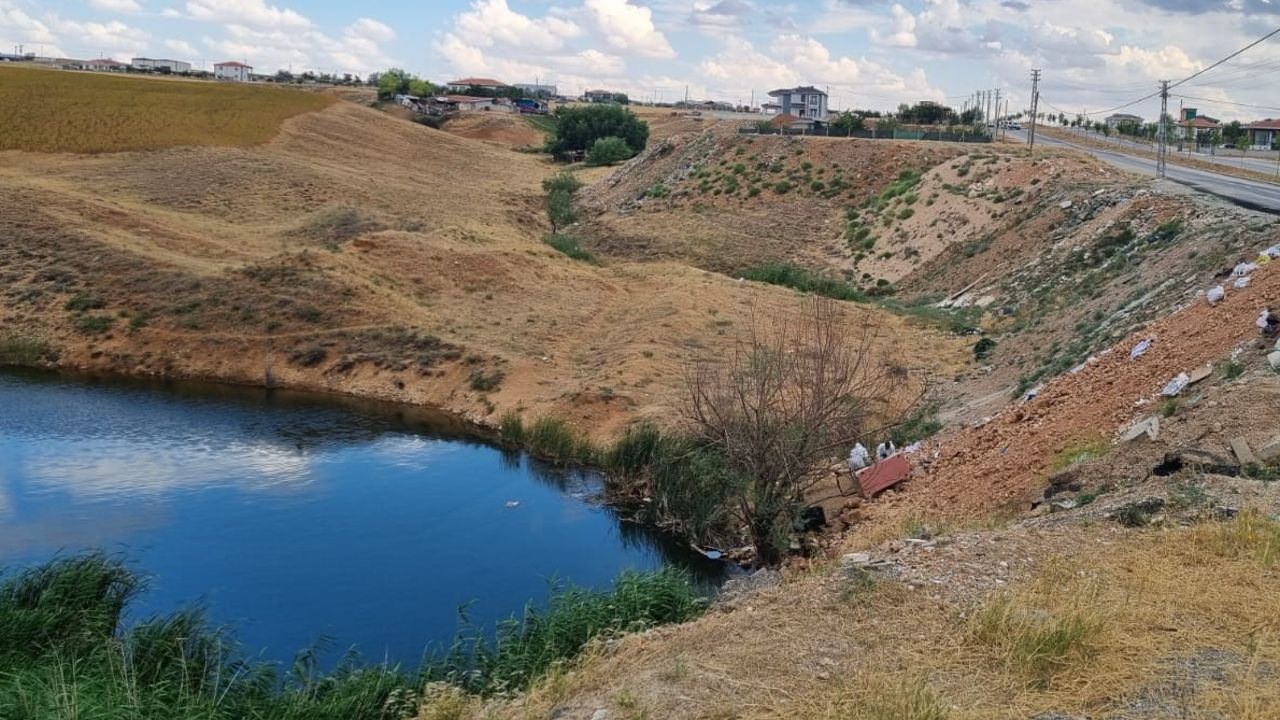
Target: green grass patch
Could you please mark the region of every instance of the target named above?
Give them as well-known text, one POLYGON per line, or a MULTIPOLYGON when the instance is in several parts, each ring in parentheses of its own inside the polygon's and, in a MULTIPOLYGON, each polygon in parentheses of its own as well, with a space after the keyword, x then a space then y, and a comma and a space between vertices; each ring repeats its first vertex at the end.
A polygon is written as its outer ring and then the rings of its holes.
POLYGON ((53 360, 54 354, 48 342, 42 338, 17 332, 11 332, 0 335, 0 365, 25 366, 38 365, 53 360))
POLYGON ((1108 453, 1112 447, 1109 440, 1101 435, 1072 442, 1064 447, 1055 454, 1051 462, 1050 471, 1057 472, 1077 464, 1101 457, 1108 453))
POLYGON ((577 239, 566 234, 553 233, 544 238, 545 243, 571 259, 592 264, 599 264, 599 260, 595 255, 581 247, 577 239))
POLYGON ((856 287, 842 280, 821 275, 796 265, 785 263, 776 263, 750 269, 741 274, 745 279, 793 288, 800 291, 846 301, 865 301, 868 296, 856 287))

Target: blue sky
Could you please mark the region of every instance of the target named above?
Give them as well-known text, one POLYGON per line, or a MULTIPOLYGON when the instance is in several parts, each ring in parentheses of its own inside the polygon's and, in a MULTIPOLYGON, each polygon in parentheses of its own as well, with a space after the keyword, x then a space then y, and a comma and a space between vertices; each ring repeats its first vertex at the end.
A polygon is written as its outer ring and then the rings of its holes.
MULTIPOLYGON (((1028 101, 1030 67, 1044 69, 1046 109, 1102 111, 1149 93, 1160 78, 1181 78, 1280 25, 1280 0, 669 0, 436 0, 428 4, 398 0, 357 4, 298 0, 0 0, 0 47, 9 50, 21 42, 28 49, 74 57, 146 55, 187 59, 198 65, 229 59, 248 61, 260 72, 284 68, 363 73, 395 65, 440 82, 468 75, 494 77, 507 82, 550 82, 571 93, 598 86, 669 101, 685 95, 745 102, 773 88, 803 83, 829 87, 837 107, 890 108, 901 102, 929 99, 959 104, 976 89, 1000 88, 1017 109, 1028 101)), ((1225 119, 1280 116, 1276 71, 1280 70, 1280 42, 1272 41, 1180 92, 1197 100, 1175 99, 1225 119)), ((1154 117, 1156 105, 1148 100, 1125 110, 1154 117)))

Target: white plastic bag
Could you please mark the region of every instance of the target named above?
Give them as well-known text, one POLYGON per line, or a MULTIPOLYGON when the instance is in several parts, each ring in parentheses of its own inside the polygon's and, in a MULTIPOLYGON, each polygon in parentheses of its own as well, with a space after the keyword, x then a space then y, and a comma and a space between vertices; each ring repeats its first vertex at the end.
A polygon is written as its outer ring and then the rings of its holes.
POLYGON ((1220 285, 1209 289, 1206 294, 1206 298, 1211 305, 1215 305, 1225 297, 1225 288, 1220 285))
POLYGON ((1181 372, 1167 384, 1162 391, 1162 395, 1168 397, 1178 396, 1189 383, 1190 379, 1187 373, 1181 372))
POLYGON ((1251 280, 1251 277, 1246 275, 1246 276, 1237 277, 1232 285, 1237 289, 1242 289, 1248 286, 1251 280))
POLYGON ((1153 342, 1153 339, 1147 338, 1136 344, 1132 349, 1130 355, 1130 360, 1135 360, 1145 354, 1151 346, 1153 342))

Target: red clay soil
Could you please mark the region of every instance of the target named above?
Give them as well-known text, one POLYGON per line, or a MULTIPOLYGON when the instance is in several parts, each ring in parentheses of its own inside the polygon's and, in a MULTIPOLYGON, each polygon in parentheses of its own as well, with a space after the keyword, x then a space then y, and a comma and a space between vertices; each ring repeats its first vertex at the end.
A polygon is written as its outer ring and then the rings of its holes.
POLYGON ((926 453, 940 452, 924 474, 912 481, 909 491, 887 504, 938 515, 956 515, 987 512, 1000 507, 1025 510, 1045 487, 1054 455, 1082 440, 1113 437, 1120 426, 1159 411, 1159 403, 1134 404, 1142 399, 1153 400, 1174 375, 1221 361, 1243 343, 1258 338, 1255 321, 1262 307, 1280 305, 1280 263, 1272 263, 1254 272, 1251 285, 1243 290, 1229 287, 1226 299, 1213 307, 1202 299, 1130 336, 1075 375, 1065 374, 1047 384, 1032 401, 1008 406, 983 426, 963 429, 925 448, 926 453), (1149 350, 1137 360, 1129 360, 1131 347, 1147 337, 1155 339, 1149 350))

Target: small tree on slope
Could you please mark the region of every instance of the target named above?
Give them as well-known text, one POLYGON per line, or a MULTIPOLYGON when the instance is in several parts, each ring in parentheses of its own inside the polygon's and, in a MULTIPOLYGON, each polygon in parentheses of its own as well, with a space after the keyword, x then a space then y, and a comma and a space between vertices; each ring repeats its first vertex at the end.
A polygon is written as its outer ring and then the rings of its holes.
POLYGON ((689 368, 686 378, 688 397, 684 413, 699 440, 719 452, 745 488, 736 501, 735 514, 750 533, 761 561, 774 562, 785 548, 791 526, 805 502, 805 494, 822 475, 831 457, 843 455, 853 443, 877 431, 870 426, 875 416, 884 417, 908 379, 873 356, 873 346, 880 329, 871 313, 826 298, 812 297, 795 316, 778 316, 765 320, 754 318, 749 332, 724 360, 697 362, 689 368))

